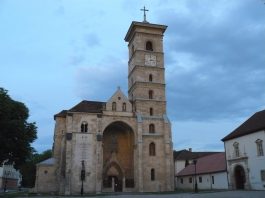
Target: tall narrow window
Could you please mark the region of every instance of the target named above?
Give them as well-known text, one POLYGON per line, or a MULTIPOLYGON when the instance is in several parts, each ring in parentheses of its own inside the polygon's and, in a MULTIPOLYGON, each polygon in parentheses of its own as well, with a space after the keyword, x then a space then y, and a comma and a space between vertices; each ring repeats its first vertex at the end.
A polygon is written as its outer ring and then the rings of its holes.
POLYGON ((149 112, 150 110, 150 116, 153 116, 153 108, 150 108, 149 112))
POLYGON ((239 148, 239 144, 240 143, 236 142, 233 144, 235 157, 239 157, 240 155, 239 148))
POLYGON ((183 178, 180 178, 180 181, 182 185, 183 183, 183 178))
POLYGON ((112 111, 116 111, 116 102, 113 102, 112 105, 112 111))
POLYGON ((212 176, 212 184, 214 184, 214 176, 212 176))
POLYGON ((82 122, 81 127, 81 132, 87 132, 88 130, 88 126, 87 122, 82 122))
POLYGON ((155 156, 156 154, 156 152, 155 143, 151 142, 153 143, 150 143, 149 148, 149 155, 151 156, 155 156))
POLYGON ((258 139, 254 142, 256 142, 257 150, 257 155, 259 156, 263 156, 264 155, 263 148, 263 141, 259 139, 258 139))
POLYGON ((126 111, 126 103, 123 103, 122 107, 122 111, 126 111))
POLYGON ((154 124, 150 124, 149 127, 149 133, 155 133, 155 125, 154 124))
POLYGON ((149 99, 153 99, 153 90, 149 90, 149 99))
POLYGON ((146 50, 151 51, 153 51, 153 46, 151 41, 147 41, 146 44, 146 50))
POLYGON ((265 182, 265 170, 261 170, 260 174, 261 172, 261 181, 265 182))
POLYGON ((185 160, 185 166, 186 168, 189 164, 189 160, 185 160))
POLYGON ((152 74, 149 74, 149 82, 152 82, 153 81, 153 77, 152 74))
POLYGON ((153 167, 151 170, 151 181, 154 181, 155 179, 155 169, 153 167))

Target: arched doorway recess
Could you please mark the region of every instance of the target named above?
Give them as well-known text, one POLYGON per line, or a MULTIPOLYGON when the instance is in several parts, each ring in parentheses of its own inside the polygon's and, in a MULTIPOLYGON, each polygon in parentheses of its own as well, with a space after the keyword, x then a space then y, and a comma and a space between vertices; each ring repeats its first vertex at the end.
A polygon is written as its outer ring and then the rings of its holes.
POLYGON ((134 134, 132 128, 127 124, 121 121, 117 121, 112 123, 107 126, 103 132, 103 188, 111 188, 115 191, 123 191, 124 188, 134 188, 134 134))
POLYGON ((244 169, 241 165, 237 165, 234 170, 234 174, 235 182, 236 189, 244 189, 245 181, 246 183, 246 178, 244 169))

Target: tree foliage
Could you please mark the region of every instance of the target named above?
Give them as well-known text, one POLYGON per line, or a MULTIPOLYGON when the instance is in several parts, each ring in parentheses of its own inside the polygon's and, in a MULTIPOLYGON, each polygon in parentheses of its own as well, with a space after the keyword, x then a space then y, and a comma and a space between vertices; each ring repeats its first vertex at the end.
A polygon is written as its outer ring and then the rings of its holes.
POLYGON ((14 163, 16 168, 17 167, 22 164, 30 157, 34 150, 31 146, 31 144, 37 137, 36 133, 37 129, 35 122, 31 123, 27 122, 29 115, 29 111, 27 107, 21 102, 13 100, 8 94, 7 90, 0 88, 0 163, 7 159, 8 159, 10 163, 14 163))

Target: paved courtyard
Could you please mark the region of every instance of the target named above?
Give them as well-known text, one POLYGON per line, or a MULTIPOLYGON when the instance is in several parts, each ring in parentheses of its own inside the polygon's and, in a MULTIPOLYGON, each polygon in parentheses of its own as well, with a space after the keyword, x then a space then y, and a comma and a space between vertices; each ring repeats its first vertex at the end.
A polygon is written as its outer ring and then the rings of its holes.
MULTIPOLYGON (((265 198, 265 191, 224 191, 222 192, 203 192, 195 194, 193 193, 186 193, 166 194, 123 194, 107 195, 89 196, 87 197, 94 198, 98 197, 111 198, 144 198, 142 197, 149 198, 161 198, 159 197, 166 198, 265 198)), ((62 196, 34 196, 36 197, 31 197, 34 198, 59 198, 62 196)), ((78 198, 78 196, 65 196, 68 198, 78 198)), ((87 196, 82 196, 85 197, 87 196)))

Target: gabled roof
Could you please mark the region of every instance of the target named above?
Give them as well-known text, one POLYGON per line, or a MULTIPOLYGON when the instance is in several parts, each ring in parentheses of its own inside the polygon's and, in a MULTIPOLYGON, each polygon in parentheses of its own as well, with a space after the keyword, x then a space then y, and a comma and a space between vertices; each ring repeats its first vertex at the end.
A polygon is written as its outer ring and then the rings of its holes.
POLYGON ((84 100, 82 101, 70 109, 68 110, 64 110, 54 115, 54 118, 59 117, 66 117, 67 113, 75 112, 79 112, 96 113, 101 113, 105 107, 106 102, 92 101, 88 101, 84 100))
POLYGON ((55 162, 55 158, 49 158, 45 160, 37 164, 40 165, 53 165, 55 162))
POLYGON ((116 101, 114 100, 118 97, 116 96, 119 96, 126 101, 128 101, 129 103, 128 97, 124 94, 120 88, 121 87, 118 87, 114 94, 111 96, 107 102, 107 103, 109 102, 116 101))
POLYGON ((257 112, 253 115, 247 120, 237 128, 229 134, 222 139, 222 141, 224 141, 239 137, 253 133, 254 133, 261 130, 265 130, 265 110, 257 112))
MULTIPOLYGON (((196 170, 196 174, 206 174, 210 173, 221 172, 226 171, 226 164, 225 153, 223 152, 219 153, 205 156, 197 159, 196 170)), ((195 173, 195 165, 193 164, 191 164, 189 165, 178 173, 177 176, 185 176, 194 175, 195 173)))
POLYGON ((184 150, 176 151, 174 151, 174 160, 190 160, 199 158, 204 156, 213 154, 218 153, 220 152, 192 152, 185 149, 184 150))
POLYGON ((62 110, 62 111, 54 115, 54 117, 66 117, 67 111, 68 110, 62 110))

